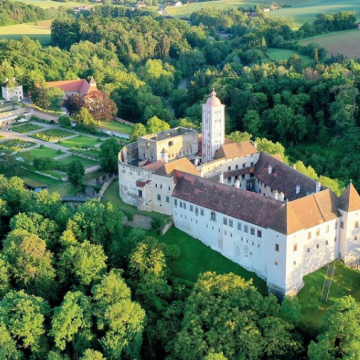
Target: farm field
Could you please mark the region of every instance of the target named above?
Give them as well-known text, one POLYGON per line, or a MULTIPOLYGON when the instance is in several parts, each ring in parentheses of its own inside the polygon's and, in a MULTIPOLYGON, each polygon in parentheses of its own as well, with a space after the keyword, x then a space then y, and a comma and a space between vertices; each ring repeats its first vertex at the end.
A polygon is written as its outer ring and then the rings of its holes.
POLYGON ((93 138, 85 136, 78 136, 73 138, 65 140, 60 142, 59 145, 70 148, 75 147, 81 148, 84 146, 88 147, 92 147, 100 142, 95 138, 93 138))
POLYGON ((61 155, 64 153, 59 153, 58 150, 55 150, 47 147, 39 148, 41 147, 34 149, 25 152, 35 158, 41 158, 48 157, 53 158, 61 155))
POLYGON ((259 2, 255 0, 244 1, 242 0, 221 0, 223 1, 218 1, 200 2, 196 3, 186 4, 180 7, 172 6, 166 7, 166 12, 170 15, 174 17, 179 18, 183 17, 190 18, 191 13, 205 7, 213 7, 217 9, 235 8, 235 9, 241 6, 248 7, 256 5, 259 2))
POLYGON ((94 4, 83 2, 79 3, 79 2, 70 1, 66 2, 59 2, 48 0, 17 0, 24 3, 28 5, 33 5, 38 6, 42 8, 58 8, 61 6, 69 8, 72 8, 80 6, 84 4, 92 6, 94 6, 94 4))
POLYGON ((327 34, 307 39, 300 42, 301 45, 306 45, 310 43, 314 43, 319 45, 327 50, 329 55, 334 54, 332 55, 342 54, 350 58, 360 58, 360 29, 354 29, 356 30, 345 31, 327 34))
POLYGON ((305 65, 309 65, 312 61, 308 56, 302 55, 297 53, 296 51, 287 49, 273 49, 269 48, 266 53, 267 56, 271 59, 275 61, 287 60, 296 53, 303 61, 305 65))
POLYGON ((84 167, 93 166, 91 165, 96 165, 96 162, 92 160, 72 155, 69 156, 64 158, 56 161, 58 161, 65 164, 68 164, 75 160, 80 160, 84 167))
POLYGON ((358 14, 360 11, 360 1, 356 0, 285 0, 280 2, 287 5, 291 5, 291 8, 286 8, 275 11, 269 13, 271 17, 281 17, 295 20, 294 21, 294 27, 297 28, 301 26, 305 22, 310 22, 314 20, 316 15, 317 14, 321 13, 325 14, 330 13, 335 13, 341 11, 356 11, 358 14))
MULTIPOLYGON (((46 20, 44 21, 39 21, 37 26, 34 25, 34 23, 30 23, 14 25, 4 26, 0 27, 0 38, 19 40, 23 36, 27 36, 31 38, 34 38, 44 45, 50 43, 50 27, 53 20, 46 20)), ((66 4, 64 3, 57 3, 60 4, 66 4)))
POLYGON ((100 122, 99 126, 100 128, 105 129, 111 131, 127 134, 130 134, 132 129, 132 127, 122 123, 115 121, 102 121, 104 122, 100 122))

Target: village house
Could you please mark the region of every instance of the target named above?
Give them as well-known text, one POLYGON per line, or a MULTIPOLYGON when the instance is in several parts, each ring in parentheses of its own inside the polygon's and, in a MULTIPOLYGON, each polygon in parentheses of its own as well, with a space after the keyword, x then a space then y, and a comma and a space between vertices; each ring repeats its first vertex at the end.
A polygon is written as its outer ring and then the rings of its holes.
POLYGON ((293 296, 304 286, 304 276, 339 258, 350 266, 360 265, 360 197, 353 185, 349 185, 339 198, 329 189, 284 163, 280 155, 270 155, 257 149, 257 144, 249 141, 238 143, 225 139, 225 107, 213 91, 202 108, 202 134, 190 129, 178 128, 140 137, 137 142, 125 146, 119 153, 119 195, 124 202, 146 211, 154 211, 172 216, 175 226, 247 269, 254 272, 266 281, 270 291, 280 297, 287 295, 293 296))
POLYGON ((11 78, 13 79, 6 78, 6 80, 4 84, 3 83, 1 87, 2 93, 2 98, 7 101, 15 101, 17 102, 22 101, 23 97, 23 88, 21 84, 17 81, 15 77, 11 78))
POLYGON ((46 86, 49 88, 57 87, 64 91, 64 98, 69 95, 76 94, 86 97, 88 95, 93 92, 99 91, 97 88, 94 78, 91 78, 90 82, 84 79, 71 80, 57 81, 46 82, 46 86))

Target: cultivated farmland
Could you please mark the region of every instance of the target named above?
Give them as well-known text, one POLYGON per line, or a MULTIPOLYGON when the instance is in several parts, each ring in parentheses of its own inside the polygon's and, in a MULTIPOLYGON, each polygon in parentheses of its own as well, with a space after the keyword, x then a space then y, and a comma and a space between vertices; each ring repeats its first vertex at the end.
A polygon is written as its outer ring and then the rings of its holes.
POLYGON ((332 55, 342 54, 350 58, 360 58, 360 28, 355 30, 347 31, 333 33, 315 37, 304 40, 300 42, 302 45, 306 45, 310 43, 314 43, 324 48, 328 51, 329 55, 334 54, 332 55))
POLYGON ((39 21, 36 26, 35 23, 30 23, 5 26, 0 27, 0 38, 19 40, 23 36, 27 36, 39 40, 41 44, 46 44, 50 43, 50 33, 51 33, 50 29, 52 20, 47 20, 43 21, 39 21))

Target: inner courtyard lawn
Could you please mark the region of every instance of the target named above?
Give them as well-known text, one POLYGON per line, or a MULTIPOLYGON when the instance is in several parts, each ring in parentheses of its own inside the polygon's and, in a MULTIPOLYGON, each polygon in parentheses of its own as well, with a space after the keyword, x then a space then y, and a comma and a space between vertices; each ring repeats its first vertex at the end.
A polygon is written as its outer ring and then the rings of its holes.
POLYGON ((79 136, 59 142, 60 145, 66 147, 70 148, 75 147, 79 148, 86 147, 92 147, 99 143, 98 139, 85 136, 79 136))
POLYGON ((28 124, 18 125, 11 127, 11 129, 13 132, 22 133, 26 133, 31 131, 38 130, 42 129, 42 127, 31 123, 26 123, 28 124))
POLYGON ((68 156, 56 161, 62 162, 60 163, 68 164, 75 160, 80 160, 84 167, 88 167, 94 165, 96 165, 96 162, 92 160, 76 156, 72 155, 68 156))

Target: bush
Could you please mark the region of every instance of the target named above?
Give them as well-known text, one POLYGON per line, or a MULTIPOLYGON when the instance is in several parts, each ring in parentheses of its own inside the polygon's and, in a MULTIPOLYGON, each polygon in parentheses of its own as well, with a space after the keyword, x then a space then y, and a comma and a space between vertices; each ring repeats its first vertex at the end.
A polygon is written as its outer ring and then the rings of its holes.
POLYGON ((53 170, 55 166, 55 163, 53 159, 48 157, 43 157, 45 158, 35 158, 33 162, 34 167, 38 170, 42 171, 49 170, 53 170))
POLYGON ((45 146, 41 144, 39 148, 42 149, 46 148, 45 147, 45 146))
POLYGON ((57 154, 61 155, 62 154, 62 150, 58 149, 57 152, 57 154))

